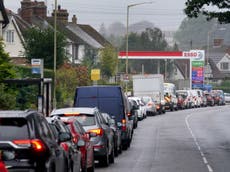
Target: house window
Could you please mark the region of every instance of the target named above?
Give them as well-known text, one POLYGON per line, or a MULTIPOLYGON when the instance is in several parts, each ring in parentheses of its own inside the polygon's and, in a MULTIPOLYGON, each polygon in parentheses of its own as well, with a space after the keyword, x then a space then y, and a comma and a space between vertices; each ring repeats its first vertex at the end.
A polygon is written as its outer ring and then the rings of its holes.
POLYGON ((12 30, 8 30, 6 33, 6 42, 11 43, 15 42, 14 41, 14 31, 12 30))
POLYGON ((229 70, 229 63, 225 62, 222 62, 220 68, 221 66, 221 70, 229 70))

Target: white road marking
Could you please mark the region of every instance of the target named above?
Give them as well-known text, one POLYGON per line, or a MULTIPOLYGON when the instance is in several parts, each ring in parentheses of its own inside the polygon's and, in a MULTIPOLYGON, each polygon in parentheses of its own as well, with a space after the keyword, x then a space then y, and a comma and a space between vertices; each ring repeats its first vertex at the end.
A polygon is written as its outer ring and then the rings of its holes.
POLYGON ((185 119, 186 124, 188 129, 190 133, 193 138, 194 141, 196 145, 198 150, 199 150, 200 153, 204 163, 206 166, 208 170, 208 172, 213 172, 213 170, 204 154, 201 148, 201 146, 200 146, 198 141, 192 130, 192 129, 189 124, 189 120, 188 122, 189 118, 193 115, 189 114, 191 115, 187 115, 185 119))

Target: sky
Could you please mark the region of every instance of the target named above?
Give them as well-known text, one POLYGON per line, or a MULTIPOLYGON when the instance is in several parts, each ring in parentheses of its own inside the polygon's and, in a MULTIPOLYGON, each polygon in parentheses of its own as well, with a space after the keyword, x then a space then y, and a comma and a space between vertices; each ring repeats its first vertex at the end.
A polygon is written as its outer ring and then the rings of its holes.
MULTIPOLYGON (((67 9, 69 13, 69 21, 75 13, 76 17, 77 16, 79 24, 88 24, 99 30, 102 23, 107 27, 114 22, 120 22, 126 25, 127 17, 127 6, 133 4, 145 3, 144 4, 133 6, 129 8, 129 24, 136 23, 142 21, 148 21, 154 23, 154 25, 162 30, 168 30, 170 31, 177 30, 182 20, 186 17, 183 12, 185 5, 186 0, 155 0, 151 1, 145 0, 57 0, 57 4, 61 6, 63 9, 67 9)), ((20 4, 21 0, 4 0, 5 7, 13 11, 13 12, 17 12, 17 9, 20 8, 20 4)), ((51 15, 52 9, 54 8, 54 4, 55 0, 43 0, 46 2, 48 9, 48 15, 51 15)))

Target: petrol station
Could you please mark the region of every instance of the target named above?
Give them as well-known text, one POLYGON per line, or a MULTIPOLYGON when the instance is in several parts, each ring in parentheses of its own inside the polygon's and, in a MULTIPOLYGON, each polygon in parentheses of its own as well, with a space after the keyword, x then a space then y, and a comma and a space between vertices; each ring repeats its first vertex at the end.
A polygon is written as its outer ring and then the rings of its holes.
MULTIPOLYGON (((204 75, 205 55, 205 51, 203 50, 192 50, 188 51, 130 51, 126 52, 126 51, 119 52, 119 54, 118 58, 121 59, 128 60, 128 59, 132 60, 139 59, 163 59, 180 60, 185 59, 189 59, 190 63, 190 78, 190 88, 193 89, 203 89, 204 87, 204 75)), ((160 68, 160 65, 158 65, 158 68, 160 68)), ((159 69, 156 71, 160 71, 159 69)))

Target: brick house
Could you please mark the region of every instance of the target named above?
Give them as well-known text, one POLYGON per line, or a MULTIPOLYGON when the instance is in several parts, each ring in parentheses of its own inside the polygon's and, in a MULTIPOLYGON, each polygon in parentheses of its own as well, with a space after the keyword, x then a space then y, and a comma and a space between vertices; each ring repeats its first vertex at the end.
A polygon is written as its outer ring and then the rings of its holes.
MULTIPOLYGON (((47 7, 44 1, 38 2, 39 1, 23 0, 21 2, 21 6, 18 10, 18 14, 14 14, 12 11, 8 10, 8 15, 10 19, 10 23, 8 27, 4 31, 5 37, 4 35, 6 45, 5 49, 10 55, 15 63, 25 63, 24 52, 25 51, 23 46, 24 40, 23 34, 25 30, 31 27, 35 26, 43 29, 49 27, 53 28, 54 20, 54 11, 51 16, 47 16, 47 7), (12 33, 11 43, 7 41, 7 36, 6 36, 8 32, 12 33)), ((85 51, 86 47, 94 51, 95 51, 95 58, 97 58, 99 52, 107 45, 111 45, 108 41, 97 32, 94 28, 89 25, 82 25, 77 23, 77 18, 74 14, 71 21, 68 20, 69 14, 67 10, 60 7, 62 6, 58 6, 57 13, 57 29, 65 35, 67 39, 66 54, 70 62, 76 64, 81 62, 85 55, 85 51)))

